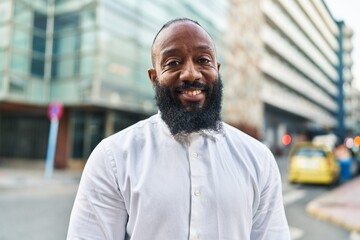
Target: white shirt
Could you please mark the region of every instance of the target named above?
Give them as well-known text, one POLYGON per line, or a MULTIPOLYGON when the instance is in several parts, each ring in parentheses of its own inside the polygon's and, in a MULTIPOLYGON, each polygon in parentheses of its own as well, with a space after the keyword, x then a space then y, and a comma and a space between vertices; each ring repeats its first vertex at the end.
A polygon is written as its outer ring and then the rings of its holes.
POLYGON ((223 123, 223 133, 217 133, 204 131, 190 135, 188 144, 174 139, 167 126, 157 114, 105 139, 94 149, 85 166, 71 216, 67 239, 148 240, 183 240, 187 239, 222 240, 259 240, 263 239, 276 240, 289 240, 290 236, 282 199, 281 181, 277 165, 271 152, 261 143, 235 128, 223 123))

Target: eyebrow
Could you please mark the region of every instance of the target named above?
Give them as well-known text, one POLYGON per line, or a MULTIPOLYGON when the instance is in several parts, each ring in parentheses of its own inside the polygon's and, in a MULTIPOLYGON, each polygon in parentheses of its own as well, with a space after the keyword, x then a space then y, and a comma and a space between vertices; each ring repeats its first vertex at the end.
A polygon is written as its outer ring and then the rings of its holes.
POLYGON ((167 56, 176 54, 181 52, 180 49, 176 48, 171 48, 169 49, 170 48, 166 49, 160 52, 160 56, 167 56))
MULTIPOLYGON (((179 53, 181 52, 181 50, 177 48, 169 48, 171 49, 166 49, 162 51, 161 51, 160 55, 163 56, 167 56, 179 53)), ((199 45, 201 46, 197 46, 196 45, 195 50, 200 51, 210 51, 214 54, 215 54, 215 50, 211 47, 208 45, 199 45)))

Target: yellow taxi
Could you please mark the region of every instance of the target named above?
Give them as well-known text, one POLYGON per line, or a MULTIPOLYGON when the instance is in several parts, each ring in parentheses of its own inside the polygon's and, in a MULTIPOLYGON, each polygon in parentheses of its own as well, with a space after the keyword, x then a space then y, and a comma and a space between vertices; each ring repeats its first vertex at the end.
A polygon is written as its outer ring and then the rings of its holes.
POLYGON ((302 142, 304 143, 299 143, 293 146, 291 150, 289 155, 288 170, 288 180, 293 183, 301 183, 324 184, 329 184, 337 182, 339 175, 339 165, 331 150, 325 145, 320 144, 316 144, 309 142, 302 142))

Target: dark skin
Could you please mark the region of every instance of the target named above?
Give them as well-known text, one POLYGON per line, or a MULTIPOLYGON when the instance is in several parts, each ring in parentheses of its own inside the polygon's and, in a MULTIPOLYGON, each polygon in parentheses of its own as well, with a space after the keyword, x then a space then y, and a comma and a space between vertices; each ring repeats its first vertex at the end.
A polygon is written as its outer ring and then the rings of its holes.
POLYGON ((165 85, 171 88, 173 97, 178 99, 183 107, 188 111, 192 110, 191 105, 195 104, 201 109, 207 101, 207 93, 200 87, 192 87, 189 89, 177 92, 176 87, 181 86, 184 82, 190 83, 197 82, 208 85, 210 89, 209 93, 211 94, 214 82, 218 81, 220 65, 217 61, 216 57, 215 46, 211 38, 206 31, 194 23, 186 21, 184 22, 178 22, 171 25, 164 29, 158 36, 153 47, 153 59, 154 67, 148 70, 149 77, 154 86, 157 81, 161 86, 165 85))

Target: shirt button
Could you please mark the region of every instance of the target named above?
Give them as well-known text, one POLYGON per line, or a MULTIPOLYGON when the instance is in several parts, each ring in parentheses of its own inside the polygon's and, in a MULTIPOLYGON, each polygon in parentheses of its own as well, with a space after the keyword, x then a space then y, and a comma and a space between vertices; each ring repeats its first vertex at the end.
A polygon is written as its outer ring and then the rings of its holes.
POLYGON ((193 151, 192 156, 193 158, 197 158, 198 157, 198 153, 194 152, 193 151))
POLYGON ((195 196, 200 196, 201 194, 199 190, 195 190, 194 193, 195 196))

